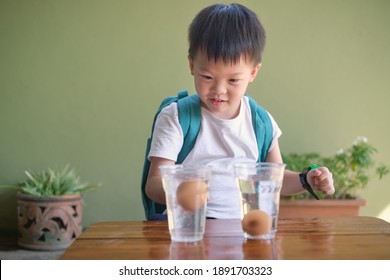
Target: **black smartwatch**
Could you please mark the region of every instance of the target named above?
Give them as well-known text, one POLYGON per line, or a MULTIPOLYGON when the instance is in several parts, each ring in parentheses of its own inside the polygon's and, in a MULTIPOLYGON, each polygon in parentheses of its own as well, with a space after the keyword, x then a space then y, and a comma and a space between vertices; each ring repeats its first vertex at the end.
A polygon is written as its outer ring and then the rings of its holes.
POLYGON ((300 174, 299 175, 300 181, 304 189, 306 189, 312 196, 318 200, 319 200, 319 198, 313 190, 309 183, 308 184, 307 178, 307 174, 310 170, 315 169, 319 167, 318 165, 312 164, 311 166, 304 168, 300 174))

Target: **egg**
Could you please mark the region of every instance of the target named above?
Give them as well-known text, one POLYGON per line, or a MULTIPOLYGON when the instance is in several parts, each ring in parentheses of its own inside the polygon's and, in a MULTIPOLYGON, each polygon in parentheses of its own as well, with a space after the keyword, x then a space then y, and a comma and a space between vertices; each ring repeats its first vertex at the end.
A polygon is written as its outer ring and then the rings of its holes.
POLYGON ((176 193, 177 200, 181 207, 189 211, 193 212, 206 204, 207 200, 207 185, 204 181, 200 180, 189 180, 187 181, 183 181, 179 186, 176 193))
POLYGON ((244 231, 248 234, 254 236, 267 234, 270 230, 272 225, 272 221, 271 216, 267 213, 261 210, 251 210, 246 214, 245 214, 242 220, 242 226, 244 231))

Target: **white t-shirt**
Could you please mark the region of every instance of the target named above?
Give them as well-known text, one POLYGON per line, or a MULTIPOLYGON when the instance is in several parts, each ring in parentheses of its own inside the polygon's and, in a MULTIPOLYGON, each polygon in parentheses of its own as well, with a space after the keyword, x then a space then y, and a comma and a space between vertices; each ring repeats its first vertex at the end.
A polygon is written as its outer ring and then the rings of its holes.
MULTIPOLYGON (((258 156, 258 150, 256 138, 253 128, 250 108, 248 99, 245 95, 242 100, 239 115, 233 119, 221 119, 215 116, 207 110, 203 108, 201 110, 201 124, 199 133, 194 147, 182 164, 191 165, 191 164, 202 165, 207 165, 212 167, 212 176, 209 186, 210 199, 207 206, 207 217, 211 217, 221 219, 240 219, 240 201, 238 189, 234 178, 233 167, 235 163, 252 161, 256 163, 258 156)), ((183 133, 178 118, 177 103, 172 103, 161 111, 156 120, 149 157, 159 157, 176 161, 183 143, 183 133)), ((272 149, 276 141, 282 133, 270 114, 273 127, 273 141, 271 145, 270 150, 272 149)))

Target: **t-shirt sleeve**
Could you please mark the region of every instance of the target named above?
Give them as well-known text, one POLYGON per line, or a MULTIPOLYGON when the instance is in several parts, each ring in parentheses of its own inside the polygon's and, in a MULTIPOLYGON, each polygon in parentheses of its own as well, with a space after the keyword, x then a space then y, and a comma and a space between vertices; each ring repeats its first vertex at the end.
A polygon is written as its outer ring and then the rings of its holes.
POLYGON ((152 139, 151 146, 148 158, 150 161, 150 157, 159 157, 175 161, 177 161, 177 157, 181 149, 183 142, 183 134, 178 118, 177 103, 173 103, 163 109, 159 114, 156 120, 152 139))

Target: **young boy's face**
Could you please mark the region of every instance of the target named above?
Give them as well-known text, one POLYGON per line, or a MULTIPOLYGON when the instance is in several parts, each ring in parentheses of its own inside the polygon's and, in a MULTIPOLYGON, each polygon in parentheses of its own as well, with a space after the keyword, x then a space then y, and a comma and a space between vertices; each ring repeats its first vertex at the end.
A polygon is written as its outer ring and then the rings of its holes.
POLYGON ((241 98, 245 94, 248 84, 253 81, 261 65, 259 64, 255 65, 252 61, 247 61, 242 57, 238 63, 224 63, 221 59, 216 62, 213 59, 209 60, 206 54, 202 52, 198 52, 194 58, 189 57, 189 64, 191 73, 194 77, 195 87, 201 101, 202 106, 218 117, 224 119, 231 119, 236 117, 239 112, 241 98))

